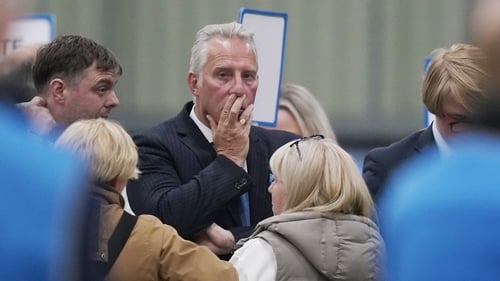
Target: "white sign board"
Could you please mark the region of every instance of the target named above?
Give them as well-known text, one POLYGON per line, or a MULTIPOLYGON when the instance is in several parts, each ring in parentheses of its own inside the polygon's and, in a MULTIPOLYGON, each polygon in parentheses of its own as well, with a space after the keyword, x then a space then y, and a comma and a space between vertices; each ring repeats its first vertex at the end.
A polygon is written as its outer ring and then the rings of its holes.
POLYGON ((5 36, 0 39, 0 57, 1 57, 9 53, 13 50, 21 46, 32 45, 37 45, 49 43, 54 37, 55 33, 55 22, 54 17, 50 14, 32 14, 17 18, 10 23, 5 36))
POLYGON ((258 66, 259 84, 254 105, 253 122, 259 125, 269 126, 273 127, 276 126, 277 113, 279 108, 279 100, 283 65, 287 23, 287 14, 281 12, 257 10, 245 8, 240 8, 239 21, 245 28, 254 33, 254 39, 256 44, 258 56, 258 66))

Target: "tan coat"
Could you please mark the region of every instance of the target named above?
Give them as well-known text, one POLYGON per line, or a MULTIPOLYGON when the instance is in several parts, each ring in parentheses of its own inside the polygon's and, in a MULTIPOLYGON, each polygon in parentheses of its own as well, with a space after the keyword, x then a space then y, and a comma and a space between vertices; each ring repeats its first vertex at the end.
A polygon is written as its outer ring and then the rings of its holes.
MULTIPOLYGON (((117 281, 166 280, 201 280, 205 281, 238 280, 237 272, 230 263, 222 261, 207 248, 197 245, 190 241, 182 239, 172 227, 162 224, 160 220, 153 216, 147 215, 140 215, 134 228, 122 251, 110 271, 105 280, 117 281)), ((96 259, 107 259, 107 242, 118 223, 123 212, 124 200, 119 193, 101 186, 97 186, 92 189, 92 195, 102 203, 100 211, 99 239, 98 252, 95 256, 96 259)))

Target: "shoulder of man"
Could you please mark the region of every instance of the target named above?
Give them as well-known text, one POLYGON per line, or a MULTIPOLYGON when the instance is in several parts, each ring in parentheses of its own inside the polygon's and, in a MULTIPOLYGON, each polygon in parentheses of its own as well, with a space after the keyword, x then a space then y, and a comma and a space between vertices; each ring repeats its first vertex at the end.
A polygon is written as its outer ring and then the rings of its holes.
POLYGON ((171 139, 176 136, 173 132, 177 131, 181 131, 185 133, 196 127, 196 126, 189 116, 188 112, 192 106, 192 102, 188 102, 182 109, 178 114, 166 120, 159 124, 153 126, 149 128, 137 131, 131 134, 135 142, 138 139, 153 139, 157 138, 166 139, 164 138, 171 139))
POLYGON ((164 135, 171 136, 174 134, 171 132, 175 131, 175 123, 174 118, 165 121, 161 123, 145 129, 142 129, 130 132, 130 133, 135 143, 140 142, 146 140, 153 140, 157 139, 159 140, 164 139, 164 135))
POLYGON ((407 136, 386 146, 382 147, 377 147, 369 151, 366 155, 365 159, 368 158, 380 161, 390 162, 391 163, 406 159, 408 155, 414 152, 417 144, 421 141, 420 139, 422 135, 426 130, 431 128, 425 128, 427 129, 422 129, 407 136))
POLYGON ((272 145, 276 145, 280 146, 290 141, 300 138, 301 136, 285 131, 277 130, 271 130, 256 126, 252 126, 250 134, 250 137, 262 140, 267 142, 272 145))

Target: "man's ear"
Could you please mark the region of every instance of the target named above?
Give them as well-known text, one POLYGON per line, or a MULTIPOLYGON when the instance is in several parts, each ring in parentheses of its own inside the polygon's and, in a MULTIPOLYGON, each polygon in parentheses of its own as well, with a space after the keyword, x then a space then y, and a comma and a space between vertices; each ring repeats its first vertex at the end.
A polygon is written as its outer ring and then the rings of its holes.
POLYGON ((64 93, 66 86, 65 82, 62 79, 58 78, 54 78, 49 82, 48 89, 47 93, 56 101, 56 103, 64 104, 66 99, 66 97, 64 93))
POLYGON ((189 72, 187 76, 187 79, 188 85, 193 95, 196 96, 198 95, 198 76, 192 72, 189 72))

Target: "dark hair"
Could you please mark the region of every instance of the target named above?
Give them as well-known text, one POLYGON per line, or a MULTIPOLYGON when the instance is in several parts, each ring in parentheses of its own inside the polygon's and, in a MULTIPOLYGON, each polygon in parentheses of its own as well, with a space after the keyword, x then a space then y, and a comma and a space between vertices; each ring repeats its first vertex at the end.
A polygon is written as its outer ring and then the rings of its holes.
POLYGON ((32 66, 35 60, 35 57, 38 47, 34 46, 27 46, 17 49, 11 53, 6 55, 0 62, 0 83, 5 91, 6 96, 10 101, 15 103, 26 102, 32 99, 37 94, 34 85, 32 75, 32 66))
POLYGON ((15 103, 26 102, 32 99, 36 94, 32 78, 32 73, 31 71, 34 58, 31 58, 19 64, 8 73, 4 73, 0 75, 0 84, 7 94, 6 98, 15 103))
POLYGON ((95 63, 98 70, 103 71, 115 71, 117 75, 122 75, 122 68, 117 59, 110 50, 90 39, 75 35, 64 35, 58 37, 48 44, 39 49, 33 67, 33 79, 35 87, 38 93, 42 93, 50 80, 56 76, 73 82, 83 71, 95 63))

